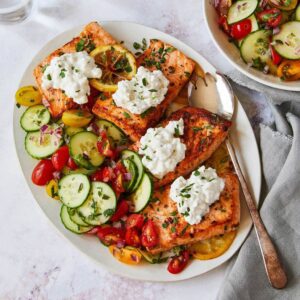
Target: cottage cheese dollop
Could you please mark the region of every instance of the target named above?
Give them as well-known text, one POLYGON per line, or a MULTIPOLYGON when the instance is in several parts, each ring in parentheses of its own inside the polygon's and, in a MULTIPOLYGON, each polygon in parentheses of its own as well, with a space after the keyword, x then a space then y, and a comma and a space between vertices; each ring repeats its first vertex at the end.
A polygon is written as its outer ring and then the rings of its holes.
POLYGON ((83 52, 67 53, 53 58, 45 70, 42 77, 42 89, 54 88, 63 90, 65 94, 78 104, 83 104, 88 102, 87 94, 88 96, 90 93, 90 88, 88 78, 100 78, 102 75, 102 70, 96 66, 94 59, 85 51, 81 51, 83 52))
POLYGON ((130 80, 123 80, 118 83, 118 89, 112 96, 117 106, 122 107, 128 110, 132 113, 137 114, 141 114, 151 107, 155 107, 163 101, 168 90, 168 86, 169 82, 160 70, 150 71, 143 67, 139 67, 135 76, 130 80))
POLYGON ((139 154, 143 155, 142 162, 145 167, 156 177, 160 179, 169 172, 173 171, 178 163, 185 158, 186 145, 180 141, 179 135, 183 135, 184 131, 184 126, 183 119, 176 121, 170 121, 166 127, 150 128, 147 131, 145 135, 141 138, 140 143, 139 154))
POLYGON ((199 223, 204 215, 209 212, 209 206, 219 199, 221 193, 225 185, 224 180, 218 176, 215 169, 211 168, 205 168, 205 166, 201 166, 200 168, 193 172, 189 179, 185 179, 181 176, 175 180, 171 186, 170 193, 170 198, 177 203, 177 209, 184 217, 187 222, 192 225, 199 223))

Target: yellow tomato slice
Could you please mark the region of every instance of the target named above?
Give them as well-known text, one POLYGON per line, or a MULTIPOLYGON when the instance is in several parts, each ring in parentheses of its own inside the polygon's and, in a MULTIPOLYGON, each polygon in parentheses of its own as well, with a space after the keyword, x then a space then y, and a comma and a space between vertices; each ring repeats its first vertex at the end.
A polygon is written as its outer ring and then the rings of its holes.
POLYGON ((294 81, 300 79, 300 60, 284 60, 278 67, 277 73, 278 77, 279 77, 286 81, 294 81))
POLYGON ((215 258, 221 255, 229 248, 233 241, 236 235, 236 231, 232 231, 232 232, 225 233, 224 235, 214 237, 206 240, 200 241, 190 246, 190 252, 194 258, 201 260, 207 260, 215 258))
POLYGON ((96 63, 102 70, 102 75, 100 79, 91 79, 90 84, 95 88, 103 92, 115 92, 117 89, 117 83, 122 80, 130 80, 136 73, 136 61, 134 56, 126 49, 120 45, 104 45, 96 48, 90 54, 94 59, 96 63))
POLYGON ((59 200, 58 193, 58 184, 57 180, 52 179, 51 182, 50 180, 46 186, 46 191, 47 195, 56 200, 59 200))
POLYGON ((42 96, 38 89, 36 87, 32 86, 24 86, 17 90, 15 97, 17 103, 23 106, 31 106, 39 104, 42 102, 42 96))
POLYGON ((74 110, 69 110, 64 112, 62 116, 62 122, 67 126, 79 128, 77 127, 84 127, 88 125, 91 121, 93 117, 93 115, 87 111, 79 109, 72 109, 74 110))
POLYGON ((269 4, 272 6, 284 11, 289 11, 295 9, 298 3, 298 0, 268 0, 269 4))
POLYGON ((114 257, 121 262, 126 264, 135 265, 139 264, 141 262, 142 256, 140 252, 136 249, 131 247, 130 248, 124 247, 126 248, 119 248, 115 245, 111 245, 110 247, 109 245, 109 250, 114 257))

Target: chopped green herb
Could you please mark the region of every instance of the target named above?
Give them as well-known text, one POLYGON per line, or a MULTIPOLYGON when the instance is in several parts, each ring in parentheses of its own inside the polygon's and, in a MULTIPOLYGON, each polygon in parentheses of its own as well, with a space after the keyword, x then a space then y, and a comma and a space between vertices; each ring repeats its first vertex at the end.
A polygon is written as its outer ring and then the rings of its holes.
POLYGON ((49 81, 53 79, 52 78, 50 74, 47 74, 47 78, 49 81))
POLYGON ((127 112, 123 112, 124 117, 128 119, 131 119, 131 117, 127 112))
POLYGON ((143 78, 142 80, 143 86, 147 86, 148 84, 148 82, 146 78, 143 78))
POLYGON ((114 209, 106 209, 103 213, 105 217, 108 217, 113 215, 115 211, 114 209))
POLYGON ((75 47, 77 52, 83 51, 84 49, 85 42, 84 39, 81 39, 76 45, 75 47))

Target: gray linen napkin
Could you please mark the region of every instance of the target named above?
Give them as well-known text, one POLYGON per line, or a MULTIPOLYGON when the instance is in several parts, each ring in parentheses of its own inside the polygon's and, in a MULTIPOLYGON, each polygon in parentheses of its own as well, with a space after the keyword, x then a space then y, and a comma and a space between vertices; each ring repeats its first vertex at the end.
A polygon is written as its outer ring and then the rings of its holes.
POLYGON ((265 95, 271 103, 277 104, 281 104, 282 102, 291 101, 295 101, 300 100, 300 93, 298 92, 285 91, 277 89, 275 89, 259 83, 249 78, 238 71, 234 70, 225 75, 230 77, 233 81, 240 85, 244 86, 252 90, 256 91, 265 95))
MULTIPOLYGON (((264 178, 261 201, 263 201, 260 212, 264 223, 276 246, 288 276, 288 286, 282 290, 277 290, 270 287, 265 271, 262 258, 256 236, 253 229, 237 255, 231 262, 231 267, 228 272, 217 298, 221 300, 274 299, 300 299, 300 165, 299 161, 300 155, 300 103, 288 102, 278 106, 270 103, 274 117, 274 123, 271 127, 260 124, 259 137, 259 144, 261 152, 262 166, 264 178)), ((234 85, 235 92, 239 93, 239 89, 234 85)), ((294 93, 298 98, 300 93, 294 93)), ((273 98, 274 90, 271 89, 273 98)), ((256 86, 256 90, 261 88, 256 86)))

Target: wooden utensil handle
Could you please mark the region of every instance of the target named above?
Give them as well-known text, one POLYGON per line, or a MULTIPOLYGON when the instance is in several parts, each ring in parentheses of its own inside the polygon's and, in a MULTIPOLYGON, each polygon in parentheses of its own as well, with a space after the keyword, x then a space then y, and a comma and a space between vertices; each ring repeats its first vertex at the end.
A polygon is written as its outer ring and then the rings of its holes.
POLYGON ((251 217, 255 228, 259 243, 263 258, 266 271, 271 285, 275 288, 280 289, 285 287, 287 283, 287 277, 281 263, 276 250, 272 242, 262 221, 258 211, 255 203, 249 190, 241 170, 237 159, 233 147, 228 139, 226 141, 226 145, 232 161, 236 172, 240 182, 251 217))

